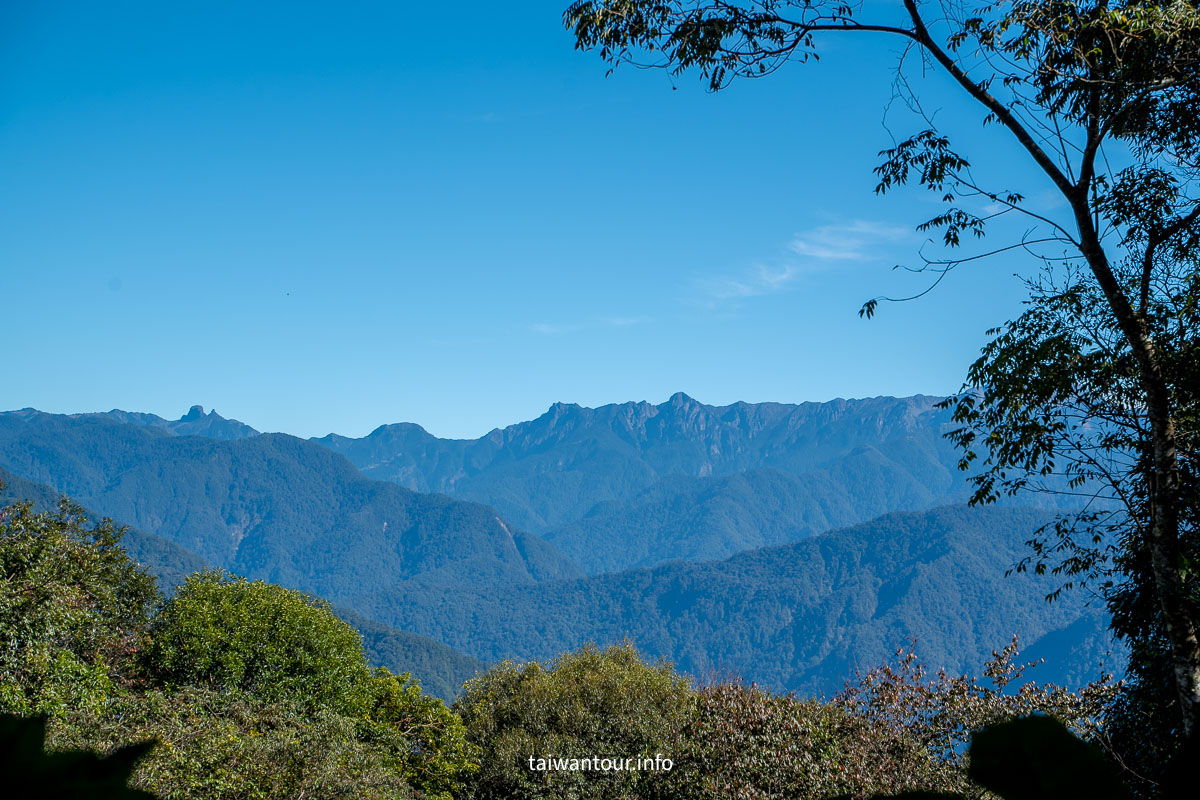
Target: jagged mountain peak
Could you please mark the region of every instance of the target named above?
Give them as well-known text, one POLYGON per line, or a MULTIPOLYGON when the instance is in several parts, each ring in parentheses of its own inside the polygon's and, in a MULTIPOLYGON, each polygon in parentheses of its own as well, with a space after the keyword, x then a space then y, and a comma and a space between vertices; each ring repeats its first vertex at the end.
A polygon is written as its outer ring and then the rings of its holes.
MULTIPOLYGON (((868 470, 896 498, 885 508, 914 507, 917 501, 895 486, 924 485, 941 498, 958 477, 951 448, 941 440, 941 426, 949 416, 934 407, 937 398, 876 398, 797 404, 740 402, 722 406, 708 405, 680 391, 659 403, 632 401, 592 407, 557 401, 535 419, 498 428, 475 440, 438 439, 421 430, 422 436, 398 436, 401 426, 384 426, 363 439, 327 438, 317 441, 344 454, 366 474, 424 492, 441 492, 494 505, 507 520, 535 533, 547 533, 586 514, 597 502, 629 502, 659 481, 670 478, 720 476, 768 466, 793 475, 805 475, 852 458, 860 470, 868 470), (866 444, 878 448, 886 465, 877 468, 869 457, 853 455, 866 444)), ((858 473, 850 480, 866 479, 858 473)))
MULTIPOLYGON (((205 416, 205 408, 201 405, 193 405, 186 414, 181 417, 179 421, 182 422, 191 422, 199 420, 205 416)), ((215 415, 215 410, 210 415, 215 415)))

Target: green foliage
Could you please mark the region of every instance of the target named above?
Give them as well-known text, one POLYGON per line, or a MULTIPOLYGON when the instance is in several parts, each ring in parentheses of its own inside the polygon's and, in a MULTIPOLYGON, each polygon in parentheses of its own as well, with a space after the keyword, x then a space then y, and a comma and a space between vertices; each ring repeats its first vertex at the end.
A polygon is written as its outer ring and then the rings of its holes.
POLYGON ((156 690, 116 698, 103 710, 78 713, 54 728, 52 742, 56 748, 86 747, 106 751, 153 736, 160 743, 139 766, 133 783, 164 800, 290 800, 301 797, 391 800, 416 796, 396 768, 397 742, 386 738, 384 730, 325 709, 308 710, 292 703, 267 703, 239 693, 187 688, 167 693, 156 690))
POLYGON ((107 520, 90 525, 82 509, 63 500, 56 513, 34 513, 29 503, 19 503, 0 510, 0 710, 26 715, 43 714, 61 716, 74 707, 100 707, 117 687, 130 680, 139 639, 147 624, 149 608, 158 600, 154 579, 130 560, 118 543, 123 532, 107 520))
MULTIPOLYGON (((120 544, 131 560, 145 567, 157 580, 159 588, 169 592, 190 574, 210 567, 205 560, 186 550, 165 537, 123 525, 120 544)), ((36 512, 52 512, 58 509, 62 496, 48 486, 24 479, 0 466, 0 505, 6 506, 20 502, 29 502, 36 512)), ((95 525, 101 518, 87 509, 82 509, 89 525, 95 525)))
POLYGON ((406 674, 397 676, 382 668, 371 677, 369 719, 385 729, 388 736, 402 743, 393 766, 405 780, 428 797, 448 799, 457 795, 463 787, 463 781, 478 770, 477 747, 467 741, 466 730, 462 720, 438 698, 422 694, 421 687, 406 674))
MULTIPOLYGON (((35 781, 56 779, 66 792, 90 779, 121 788, 147 747, 134 745, 152 738, 162 743, 138 763, 134 783, 162 798, 428 797, 448 800, 476 766, 460 719, 405 675, 368 671, 358 633, 321 602, 281 587, 210 571, 193 575, 151 620, 148 611, 160 602, 151 577, 129 560, 118 541, 122 532, 107 521, 90 525, 83 510, 64 501, 56 514, 35 514, 29 504, 17 504, 0 511, 0 701, 19 714, 52 713, 52 755, 40 761, 25 753, 35 781), (113 753, 105 760, 82 750, 113 753), (166 688, 147 690, 147 679, 166 688)), ((5 719, 0 733, 21 740, 15 752, 41 748, 42 724, 33 729, 5 719)), ((24 772, 9 770, 5 782, 23 791, 24 772)), ((36 796, 76 796, 37 789, 36 796)), ((147 797, 142 791, 110 796, 147 797)))
POLYGON ((23 718, 7 714, 0 714, 0 769, 6 797, 12 800, 33 800, 37 798, 60 798, 96 800, 154 800, 151 794, 126 786, 136 764, 151 750, 153 743, 147 742, 126 746, 102 758, 91 752, 62 750, 49 753, 44 751, 46 721, 44 717, 23 718))
POLYGON ((481 749, 481 769, 469 785, 468 795, 475 798, 607 798, 654 795, 663 789, 666 770, 574 771, 540 771, 530 766, 530 759, 549 758, 675 758, 681 746, 681 734, 693 697, 688 684, 665 663, 648 664, 630 644, 601 650, 588 646, 560 657, 549 665, 503 662, 469 683, 454 708, 462 717, 470 741, 481 749))
POLYGON ((143 661, 149 676, 169 687, 196 686, 221 691, 240 691, 266 702, 294 702, 310 709, 327 708, 340 713, 357 713, 364 707, 369 675, 358 632, 334 614, 325 602, 296 591, 258 581, 251 582, 219 571, 193 574, 154 619, 143 661))

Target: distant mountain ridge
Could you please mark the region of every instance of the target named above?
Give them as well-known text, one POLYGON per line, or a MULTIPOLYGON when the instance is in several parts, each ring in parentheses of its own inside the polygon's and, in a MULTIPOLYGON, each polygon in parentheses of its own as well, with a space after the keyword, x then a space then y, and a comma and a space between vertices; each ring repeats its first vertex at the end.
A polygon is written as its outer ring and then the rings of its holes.
POLYGON ((787 542, 894 511, 919 510, 965 499, 969 490, 958 468, 958 455, 942 433, 954 424, 936 397, 876 398, 798 404, 748 403, 711 407, 679 392, 663 403, 631 402, 589 408, 556 402, 539 418, 495 430, 476 440, 441 440, 411 422, 381 426, 361 440, 332 435, 313 440, 345 455, 366 475, 425 492, 440 492, 490 505, 519 526, 544 536, 591 574, 686 559, 719 559, 747 549, 787 542))
POLYGON ((539 418, 495 430, 476 440, 438 439, 411 422, 382 426, 360 440, 332 435, 313 440, 348 457, 364 474, 424 492, 441 492, 491 505, 519 526, 543 535, 584 518, 600 503, 628 503, 664 478, 712 477, 769 467, 795 476, 830 469, 846 458, 877 462, 880 478, 890 485, 903 484, 905 490, 883 510, 912 510, 962 498, 966 491, 956 467, 957 456, 941 434, 950 420, 948 413, 935 407, 940 398, 923 396, 835 401, 794 405, 769 403, 708 406, 678 392, 664 403, 631 402, 590 408, 556 402, 539 418))
MULTIPOLYGON (((89 412, 80 414, 58 415, 74 419, 107 419, 122 423, 158 429, 179 436, 199 436, 222 440, 233 440, 258 436, 260 432, 242 422, 222 417, 214 410, 206 413, 202 405, 194 405, 179 420, 168 420, 151 413, 124 411, 116 408, 108 412, 89 412)), ((5 413, 15 417, 27 417, 44 413, 31 408, 5 413)))
POLYGON ((173 434, 160 428, 117 421, 108 415, 67 416, 23 412, 0 415, 0 463, 16 474, 66 494, 95 511, 164 537, 214 564, 252 578, 260 578, 331 598, 349 585, 381 587, 405 580, 472 585, 517 585, 581 574, 577 567, 543 540, 506 523, 492 508, 439 495, 426 495, 365 477, 343 457, 313 443, 278 433, 228 440, 173 434))
MULTIPOLYGON (((557 402, 539 418, 495 430, 477 440, 441 440, 411 422, 381 426, 361 440, 332 435, 310 441, 346 456, 364 475, 425 493, 440 493, 493 507, 507 524, 539 534, 590 575, 680 560, 722 559, 742 550, 789 542, 895 511, 919 510, 965 499, 969 489, 957 467, 958 455, 942 433, 953 424, 935 397, 877 398, 796 404, 767 403, 708 406, 678 392, 663 404, 633 402, 590 408, 557 402)), ((233 440, 261 436, 253 428, 195 406, 177 422, 152 415, 121 411, 64 416, 78 422, 105 420, 172 435, 233 440)), ((3 415, 17 419, 41 413, 27 410, 3 415)))
MULTIPOLYGON (((1041 599, 1053 578, 1002 577, 1048 512, 1005 508, 973 510, 951 507, 886 515, 845 529, 846 520, 940 497, 926 482, 955 476, 941 459, 938 417, 930 399, 860 401, 866 405, 710 409, 680 397, 668 410, 560 407, 547 419, 524 424, 525 434, 504 433, 491 457, 468 460, 483 486, 528 492, 515 495, 557 510, 590 504, 582 517, 546 534, 605 574, 588 577, 552 543, 510 524, 490 506, 422 493, 364 476, 345 456, 313 442, 275 433, 224 441, 121 420, 109 414, 62 416, 29 411, 0 414, 0 463, 16 474, 69 494, 93 510, 161 537, 215 565, 325 597, 340 607, 441 642, 471 657, 455 660, 428 648, 428 657, 465 675, 479 659, 550 657, 588 641, 608 642, 630 637, 649 654, 667 656, 698 677, 728 671, 781 688, 825 692, 855 667, 876 664, 914 635, 935 666, 970 670, 1015 632, 1081 676, 1107 647, 1101 615, 1081 608, 1077 597, 1048 607, 1041 599), (799 475, 774 465, 745 469, 747 449, 767 453, 774 463, 813 466, 799 475), (785 452, 765 442, 792 442, 800 452, 785 452), (663 564, 675 552, 690 560, 663 564)), ((426 469, 444 454, 442 441, 429 436, 426 469)), ((383 649, 409 646, 385 630, 377 632, 383 649)), ((464 472, 467 462, 450 458, 443 466, 464 472)))

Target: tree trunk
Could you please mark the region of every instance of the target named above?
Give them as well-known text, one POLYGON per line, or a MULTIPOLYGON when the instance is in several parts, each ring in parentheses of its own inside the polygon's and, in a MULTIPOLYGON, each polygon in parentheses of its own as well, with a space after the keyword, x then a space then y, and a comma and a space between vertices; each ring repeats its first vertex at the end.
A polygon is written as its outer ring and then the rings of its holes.
POLYGON ((1156 598, 1162 615, 1166 638, 1170 645, 1173 671, 1185 737, 1200 730, 1200 644, 1180 570, 1179 511, 1181 480, 1170 395, 1158 360, 1157 349, 1143 319, 1135 312, 1114 276, 1094 226, 1086 198, 1078 196, 1071 201, 1081 236, 1081 251, 1098 283, 1135 357, 1146 398, 1147 414, 1151 432, 1151 471, 1147 478, 1152 518, 1148 527, 1148 548, 1156 598))

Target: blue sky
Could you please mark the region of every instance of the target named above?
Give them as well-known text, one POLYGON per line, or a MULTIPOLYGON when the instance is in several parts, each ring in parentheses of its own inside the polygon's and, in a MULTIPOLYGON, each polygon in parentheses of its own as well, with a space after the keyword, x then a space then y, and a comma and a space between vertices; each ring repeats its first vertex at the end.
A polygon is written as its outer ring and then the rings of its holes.
MULTIPOLYGON (((5 380, 0 385, 0 407, 66 412, 122 408, 178 417, 195 402, 265 430, 362 435, 382 423, 413 420, 440 436, 470 437, 539 414, 555 400, 591 405, 641 399, 659 403, 678 390, 713 404, 948 392, 957 388, 987 329, 1020 311, 1014 259, 964 268, 919 302, 886 306, 868 323, 855 312, 871 295, 919 292, 925 279, 893 271, 894 263, 913 264, 924 239, 912 228, 939 208, 919 191, 873 196, 875 153, 920 124, 895 108, 884 121, 898 44, 880 36, 830 40, 821 60, 711 94, 697 77, 623 68, 607 79, 598 55, 576 52, 560 20, 565 1, 517 3, 6 3, 0 5, 0 287, 4 301, 5 380)), ((940 122, 999 177, 1037 202, 1047 189, 1007 141, 981 134, 978 115, 952 86, 913 75, 940 122)))

